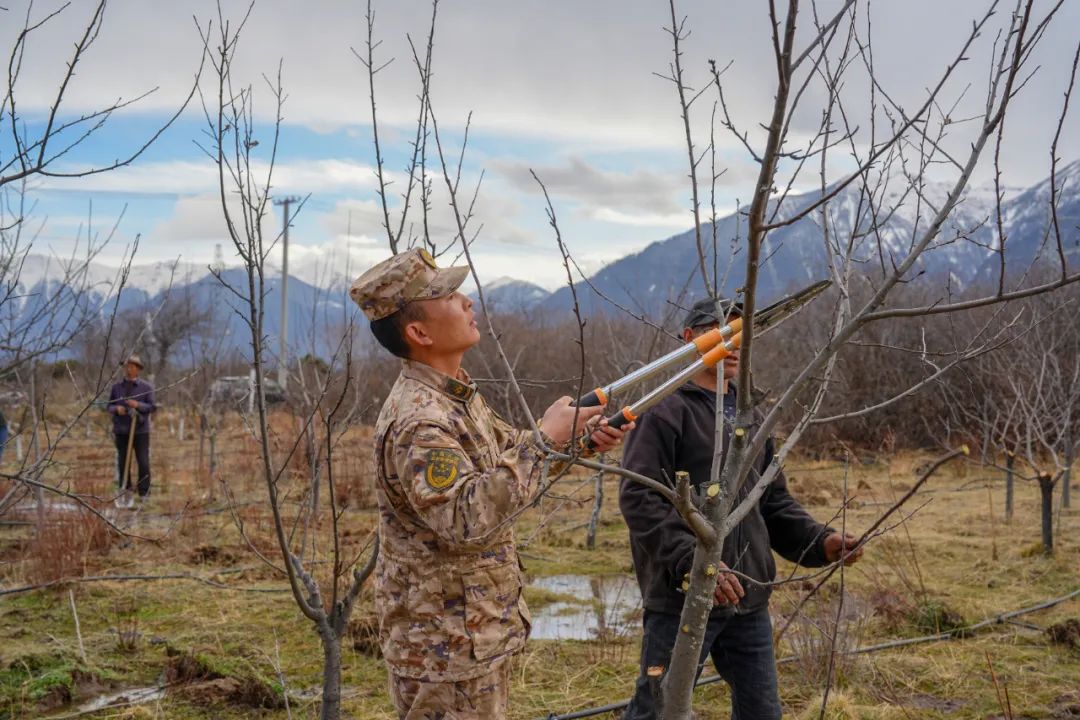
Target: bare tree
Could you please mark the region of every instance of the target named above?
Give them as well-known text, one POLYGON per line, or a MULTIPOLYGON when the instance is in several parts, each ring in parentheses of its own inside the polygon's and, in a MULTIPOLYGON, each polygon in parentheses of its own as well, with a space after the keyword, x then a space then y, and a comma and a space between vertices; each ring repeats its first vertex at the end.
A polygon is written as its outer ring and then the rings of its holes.
POLYGON ((267 493, 279 563, 264 555, 249 540, 249 544, 262 560, 285 576, 299 610, 311 622, 323 648, 323 687, 320 717, 333 720, 341 715, 341 644, 349 618, 365 582, 373 570, 378 547, 376 538, 367 561, 359 567, 360 556, 348 557, 342 545, 338 524, 343 511, 336 504, 333 454, 343 431, 343 419, 350 415, 347 390, 351 357, 352 338, 343 336, 331 364, 342 362, 346 388, 332 395, 329 377, 317 378, 310 413, 303 418, 303 426, 316 425, 324 461, 314 465, 306 483, 313 496, 319 484, 326 484, 326 507, 310 509, 329 513, 328 577, 319 575, 305 559, 305 549, 295 541, 295 530, 304 513, 288 518, 285 505, 289 463, 305 438, 304 430, 283 442, 271 432, 267 402, 265 302, 267 297, 266 262, 280 237, 264 235, 263 222, 268 213, 284 100, 280 66, 275 79, 265 78, 276 112, 276 120, 260 150, 253 118, 254 88, 234 81, 233 64, 244 27, 254 6, 235 24, 224 17, 219 4, 216 29, 210 24, 200 29, 216 80, 216 96, 202 98, 208 140, 204 150, 217 166, 222 213, 228 235, 243 266, 243 284, 232 284, 220 268, 215 274, 250 333, 250 362, 254 377, 254 415, 246 420, 259 446, 260 471, 267 493), (264 155, 267 170, 261 176, 255 168, 258 155, 264 155))
MULTIPOLYGON (((138 240, 125 252, 122 267, 110 278, 95 277, 93 261, 113 237, 122 217, 100 229, 91 204, 84 224, 73 239, 72 250, 63 256, 41 253, 39 241, 48 219, 35 217, 30 192, 33 184, 44 179, 66 178, 71 180, 115 170, 132 163, 169 127, 189 103, 200 75, 197 70, 189 93, 179 103, 176 112, 118 156, 104 156, 93 149, 97 135, 108 122, 149 95, 152 90, 81 113, 72 112, 66 104, 68 93, 77 85, 82 61, 91 53, 105 21, 106 0, 94 2, 67 55, 63 70, 52 86, 51 99, 42 121, 24 115, 22 97, 28 81, 23 74, 33 60, 28 51, 46 26, 63 13, 79 12, 68 3, 43 14, 27 2, 12 47, 6 48, 7 70, 0 100, 0 375, 27 383, 29 407, 20 431, 31 436, 33 449, 16 472, 5 477, 11 482, 0 499, 0 515, 12 509, 27 495, 35 495, 41 520, 46 493, 81 505, 121 531, 95 507, 99 498, 73 488, 70 479, 54 461, 55 450, 83 419, 117 371, 109 362, 119 298, 125 287, 138 240), (86 364, 85 373, 60 378, 73 384, 80 406, 74 417, 60 426, 50 424, 45 409, 49 388, 42 385, 38 364, 70 351, 73 341, 93 328, 99 333, 95 346, 102 350, 86 364), (89 165, 68 166, 63 163, 78 149, 91 152, 89 165)), ((5 16, 12 11, 5 6, 0 12, 5 16)))
POLYGON ((178 339, 178 353, 185 379, 177 388, 186 409, 195 416, 199 441, 196 465, 197 480, 205 480, 205 492, 208 499, 214 499, 219 475, 218 434, 222 427, 225 414, 233 408, 232 398, 227 397, 219 381, 225 369, 236 354, 228 327, 228 312, 222 305, 225 290, 216 284, 210 288, 210 301, 208 307, 193 309, 199 320, 191 324, 198 328, 200 332, 191 332, 178 339))
MULTIPOLYGON (((1075 435, 1072 428, 1080 401, 1080 365, 1076 361, 1080 345, 1080 332, 1068 314, 1073 300, 1026 342, 1024 355, 1017 354, 1005 361, 1005 401, 1015 405, 1018 418, 1016 432, 1017 454, 1028 470, 1020 476, 1038 482, 1041 499, 1041 533, 1043 550, 1048 555, 1053 553, 1053 491, 1059 480, 1067 487, 1071 468, 1077 448, 1075 435)), ((1036 297, 1029 302, 1043 312, 1054 311, 1036 297)), ((1066 502, 1067 490, 1062 491, 1062 504, 1066 502)))
MULTIPOLYGON (((795 46, 802 2, 789 0, 784 9, 768 3, 777 83, 772 115, 757 139, 739 132, 736 120, 727 117, 729 128, 743 141, 760 169, 748 215, 743 293, 743 333, 735 429, 723 460, 718 446, 712 476, 719 489, 703 504, 706 532, 701 531, 671 665, 662 682, 664 718, 690 718, 691 694, 704 630, 713 602, 713 587, 724 539, 760 497, 810 423, 832 421, 877 409, 864 408, 826 418, 819 414, 840 347, 853 341, 869 324, 904 317, 923 317, 1002 303, 1064 287, 1080 278, 1062 262, 1058 276, 1047 282, 1010 288, 1006 284, 1004 265, 997 293, 962 301, 945 295, 926 305, 899 307, 888 304, 895 288, 910 278, 921 255, 946 242, 965 241, 967 237, 941 237, 941 230, 958 203, 987 143, 1001 132, 1009 104, 1024 86, 1028 59, 1060 4, 1040 16, 1028 1, 1006 18, 992 52, 985 105, 965 154, 955 156, 944 147, 951 119, 941 113, 955 68, 975 51, 977 39, 993 26, 997 3, 975 21, 954 57, 912 111, 892 100, 873 72, 870 34, 861 30, 855 1, 846 2, 834 16, 819 21, 816 4, 810 7, 810 41, 803 49, 795 46), (817 350, 765 415, 754 436, 747 433, 755 412, 750 382, 755 346, 753 323, 762 250, 770 233, 811 216, 819 217, 831 277, 839 292, 828 342, 817 350), (885 98, 889 129, 880 136, 873 121, 868 135, 857 142, 856 108, 840 90, 860 66, 873 92, 869 114, 876 120, 878 96, 885 98), (883 201, 885 188, 899 188, 920 207, 924 220, 900 248, 885 241, 882 229, 895 206, 883 201), (821 125, 809 143, 792 150, 789 130, 812 84, 822 91, 821 125), (754 463, 783 411, 801 402, 804 409, 770 466, 760 477, 751 474, 754 463), (816 166, 820 181, 819 197, 794 209, 784 202, 788 190, 804 168, 816 166), (924 177, 931 164, 941 161, 953 169, 954 179, 945 198, 927 198, 924 177), (835 230, 832 201, 845 192, 858 200, 853 232, 840 236, 835 230), (870 256, 881 259, 870 279, 872 291, 867 299, 857 302, 851 291, 858 267, 870 256), (857 168, 830 183, 827 160, 833 147, 842 147, 856 159, 857 168), (746 500, 734 506, 736 490, 746 481, 753 485, 746 500), (788 167, 786 183, 782 178, 781 166, 788 167)), ((944 369, 971 356, 994 340, 983 338, 972 347, 958 348, 944 369)), ((681 23, 672 26, 672 37, 680 38, 681 23)), ((713 84, 722 92, 723 82, 717 73, 713 84)))
POLYGON ((79 65, 91 53, 105 21, 107 0, 97 0, 73 43, 43 122, 26 122, 22 114, 21 92, 26 82, 22 78, 26 51, 45 26, 62 14, 76 12, 68 3, 43 15, 36 12, 33 3, 27 3, 21 29, 6 55, 8 72, 0 104, 0 302, 0 352, 7 367, 63 349, 102 308, 96 297, 111 290, 88 276, 90 264, 116 231, 115 225, 103 235, 95 231, 92 206, 87 218, 84 240, 75 243, 70 255, 47 260, 29 255, 42 228, 30 228, 27 223, 33 205, 27 200, 28 182, 43 178, 75 179, 111 171, 134 163, 173 123, 193 97, 201 69, 197 71, 190 90, 172 115, 120 157, 93 160, 88 167, 69 168, 61 162, 75 150, 92 147, 98 134, 109 120, 156 92, 155 88, 84 113, 71 114, 65 105, 67 94, 78 82, 79 65), (23 273, 37 269, 35 287, 25 287, 23 273), (28 268, 44 262, 46 267, 28 268))
POLYGON ((1004 518, 1009 523, 1014 514, 1016 465, 1024 419, 1020 402, 1011 393, 1006 375, 1008 366, 1007 355, 989 354, 966 365, 963 373, 940 379, 939 385, 948 400, 949 411, 945 421, 944 435, 949 436, 963 435, 980 449, 980 461, 985 466, 1002 467, 1005 490, 1004 518))

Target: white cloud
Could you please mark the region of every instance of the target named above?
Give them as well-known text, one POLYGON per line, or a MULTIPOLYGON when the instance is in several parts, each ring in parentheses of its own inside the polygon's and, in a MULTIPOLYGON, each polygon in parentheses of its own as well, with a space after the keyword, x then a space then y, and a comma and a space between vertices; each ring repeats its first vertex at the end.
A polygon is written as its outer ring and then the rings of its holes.
MULTIPOLYGON (((220 197, 211 193, 193 196, 181 197, 175 204, 171 215, 153 227, 147 234, 147 238, 155 245, 184 246, 190 251, 202 246, 202 250, 212 252, 212 243, 228 242, 227 228, 224 220, 220 197)), ((233 207, 234 212, 240 207, 233 207)))
MULTIPOLYGON (((145 194, 194 194, 215 192, 219 182, 217 167, 208 160, 200 161, 176 160, 172 161, 139 163, 107 172, 80 178, 46 178, 37 186, 37 190, 76 190, 80 192, 108 192, 134 195, 145 194)), ((372 167, 361 163, 331 159, 312 159, 275 164, 272 179, 273 190, 279 194, 300 193, 319 193, 369 191, 376 183, 372 167)), ((265 161, 257 160, 251 164, 252 177, 264 184, 269 165, 265 161)), ((85 165, 66 166, 65 171, 72 172, 87 169, 85 165)))
MULTIPOLYGON (((377 185, 373 167, 367 165, 348 161, 327 159, 279 164, 275 170, 275 186, 289 192, 298 191, 314 193, 345 192, 372 189, 377 185)), ((386 172, 387 179, 393 181, 394 175, 386 172)))
MULTIPOLYGON (((326 287, 333 284, 348 283, 371 266, 389 257, 390 253, 385 243, 373 237, 338 235, 323 243, 312 245, 290 245, 290 274, 318 287, 326 287)), ((275 267, 280 267, 280 253, 275 253, 272 263, 275 267)))
MULTIPOLYGON (((682 138, 674 87, 652 73, 667 73, 671 58, 670 38, 661 29, 671 23, 665 3, 598 0, 587 3, 559 2, 507 3, 500 0, 479 0, 441 7, 436 38, 434 89, 437 109, 446 127, 459 126, 471 109, 479 126, 502 133, 624 146, 680 149, 682 138)), ((365 73, 349 48, 364 51, 364 5, 323 0, 306 3, 302 14, 287 0, 263 0, 256 5, 237 50, 236 80, 263 89, 262 75, 275 72, 281 58, 288 97, 286 120, 325 130, 366 122, 369 114, 365 73)), ((130 1, 110 4, 99 40, 81 66, 68 98, 73 110, 100 107, 102 98, 127 97, 161 85, 143 107, 163 110, 176 107, 196 69, 201 47, 191 16, 218 22, 212 0, 167 4, 130 1)), ((758 5, 687 0, 678 5, 692 33, 683 44, 687 83, 696 90, 710 82, 705 60, 736 61, 724 78, 729 84, 729 102, 741 127, 753 132, 768 114, 774 83, 767 13, 758 5)), ((880 3, 873 8, 876 71, 885 87, 908 107, 952 56, 982 5, 913 0, 906 3, 880 3), (919 37, 919 52, 912 53, 912 37, 919 37)), ((415 0, 376 3, 376 33, 383 42, 378 55, 394 62, 376 77, 382 116, 388 124, 408 127, 414 122, 417 80, 405 34, 424 39, 430 17, 430 3, 415 0)), ((90 11, 77 4, 43 27, 29 47, 20 94, 25 109, 47 108, 69 46, 90 11)), ((1046 37, 1046 50, 1030 61, 1044 66, 1028 91, 1057 104, 1066 72, 1050 50, 1071 54, 1080 9, 1067 3, 1046 37)), ((986 33, 958 76, 958 87, 983 76, 994 33, 986 33)), ((804 46, 814 32, 807 12, 795 44, 804 46)), ((238 20, 248 3, 225 2, 226 19, 238 20)), ((1045 123, 1039 101, 1017 111, 1045 123)), ((20 28, 10 21, 0 33, 5 48, 20 28)), ((708 125, 708 100, 694 108, 703 128, 708 125)), ((6 17, 20 18, 27 0, 16 1, 6 17)), ((60 2, 36 4, 35 14, 41 17, 60 2)), ((821 3, 823 18, 835 10, 837 2, 821 3)), ((717 135, 727 148, 738 145, 724 132, 717 135)), ((274 107, 265 100, 255 110, 269 115, 274 107)))
POLYGON ((628 213, 608 208, 599 208, 588 213, 592 218, 599 221, 633 226, 684 229, 693 222, 692 216, 689 210, 682 213, 661 214, 653 213, 628 213))
MULTIPOLYGON (((350 237, 342 235, 321 243, 290 246, 290 273, 310 283, 325 286, 332 281, 350 281, 370 267, 391 255, 384 237, 356 236, 350 237)), ((551 290, 565 285, 567 276, 556 246, 508 246, 492 241, 478 241, 471 247, 471 254, 481 281, 486 283, 504 277, 526 280, 551 290)), ((575 253, 575 259, 585 272, 591 275, 607 264, 641 248, 624 245, 609 244, 604 247, 575 253)), ((468 262, 459 252, 449 251, 437 258, 440 266, 463 265, 468 262)), ((280 254, 275 253, 271 261, 274 268, 280 267, 280 254)), ((475 287, 470 275, 463 287, 469 292, 475 287)), ((580 278, 575 271, 575 283, 580 278)))
MULTIPOLYGON (((487 184, 481 190, 466 230, 467 236, 472 238, 478 230, 483 241, 512 245, 528 245, 536 241, 531 229, 521 222, 523 207, 519 201, 505 194, 505 190, 487 184)), ((318 222, 324 231, 332 235, 364 235, 376 238, 385 245, 389 246, 382 205, 376 197, 364 200, 352 198, 336 202, 332 210, 319 215, 318 222)), ((428 217, 426 222, 428 237, 440 249, 447 247, 458 235, 457 224, 449 203, 449 195, 440 177, 434 178, 428 217)), ((418 195, 414 195, 401 235, 404 243, 423 237, 425 224, 418 195)), ((395 196, 390 203, 390 224, 395 236, 401 226, 401 200, 395 196)), ((467 188, 467 181, 463 180, 458 199, 460 211, 465 214, 472 199, 472 190, 467 188)))
MULTIPOLYGON (((76 191, 80 193, 107 192, 130 194, 189 194, 211 192, 217 187, 218 179, 215 167, 208 162, 188 161, 163 162, 135 164, 108 172, 76 178, 44 178, 36 188, 41 191, 76 191)), ((75 164, 64 167, 64 172, 78 172, 90 169, 89 165, 75 164)))
POLYGON ((584 205, 659 213, 672 213, 678 210, 676 197, 681 178, 674 174, 665 174, 646 169, 638 169, 628 172, 603 170, 579 157, 573 157, 556 164, 539 165, 517 160, 496 159, 490 163, 492 169, 520 192, 538 195, 541 189, 532 175, 534 171, 553 196, 569 199, 584 205))
MULTIPOLYGON (((686 153, 674 86, 653 74, 669 72, 671 53, 666 3, 618 0, 510 3, 500 0, 474 0, 440 6, 435 48, 434 101, 442 129, 460 129, 471 110, 474 131, 512 139, 543 138, 554 140, 568 152, 624 151, 651 148, 686 153)), ((370 115, 365 71, 350 49, 364 50, 364 4, 311 0, 300 13, 288 0, 259 0, 247 25, 236 54, 236 88, 250 82, 256 93, 255 113, 265 119, 274 113, 262 76, 275 73, 281 59, 286 92, 285 120, 323 131, 367 125, 370 115)), ((157 86, 161 89, 136 107, 135 113, 158 113, 175 109, 185 95, 199 61, 201 42, 191 17, 217 22, 215 0, 163 3, 120 0, 110 4, 99 37, 81 64, 65 98, 69 112, 93 110, 118 97, 129 98, 157 86)), ((683 0, 677 7, 692 32, 682 45, 687 84, 695 91, 709 86, 708 59, 734 62, 724 77, 736 126, 757 138, 769 114, 775 83, 767 14, 759 4, 683 0)), ((875 72, 880 83, 903 107, 915 107, 956 52, 983 4, 911 0, 904 3, 877 3, 872 8, 875 72)), ((1002 152, 1007 167, 1019 169, 1010 183, 1028 184, 1046 176, 1045 153, 1061 101, 1080 18, 1080 5, 1066 2, 1027 65, 1039 68, 1012 109, 1013 132, 1002 152)), ((395 61, 375 78, 386 140, 415 122, 418 81, 405 34, 422 43, 432 11, 427 0, 375 2, 379 57, 395 61)), ((31 37, 16 95, 23 113, 40 114, 51 105, 70 48, 90 13, 89 5, 75 3, 31 37)), ((978 109, 996 33, 987 31, 957 70, 950 96, 973 84, 956 114, 978 109)), ((10 48, 29 0, 12 0, 0 30, 0 49, 10 48)), ((698 148, 706 147, 713 95, 706 93, 692 109, 698 148)), ((821 116, 814 101, 822 93, 820 83, 808 89, 794 132, 817 126, 821 116)), ((858 62, 843 84, 852 108, 866 104, 865 83, 855 78, 858 62)), ((223 2, 226 19, 236 22, 248 7, 245 0, 223 2)), ((741 162, 750 162, 730 133, 717 129, 720 148, 737 150, 741 162)), ((1080 146, 1080 125, 1072 123, 1061 144, 1075 154, 1080 146)), ((796 36, 796 47, 805 46, 815 32, 808 12, 796 36)), ((59 0, 37 0, 33 17, 40 18, 61 5, 59 0)), ((818 9, 823 18, 835 11, 840 0, 824 0, 818 9)), ((967 126, 952 128, 955 141, 962 145, 967 126)), ((208 98, 214 97, 210 72, 202 80, 208 98)), ((1002 12, 993 21, 995 30, 1009 15, 1002 12)))

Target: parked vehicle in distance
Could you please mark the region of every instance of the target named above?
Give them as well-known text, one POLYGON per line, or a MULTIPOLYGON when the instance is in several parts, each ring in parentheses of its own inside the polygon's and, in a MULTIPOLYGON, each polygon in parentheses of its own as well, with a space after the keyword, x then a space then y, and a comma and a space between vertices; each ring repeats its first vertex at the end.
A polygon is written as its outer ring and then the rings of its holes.
MULTIPOLYGON (((211 387, 211 398, 214 404, 231 406, 240 409, 245 409, 250 394, 253 388, 253 384, 248 376, 223 376, 215 380, 211 387)), ((264 376, 264 390, 268 404, 276 404, 285 401, 285 391, 275 380, 264 376)))

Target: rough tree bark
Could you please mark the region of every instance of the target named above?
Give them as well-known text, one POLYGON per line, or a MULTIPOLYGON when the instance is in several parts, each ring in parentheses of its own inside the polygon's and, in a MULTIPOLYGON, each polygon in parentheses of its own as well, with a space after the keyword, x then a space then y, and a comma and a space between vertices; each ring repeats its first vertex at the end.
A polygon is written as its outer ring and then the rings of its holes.
MULTIPOLYGON (((586 543, 587 549, 591 550, 595 549, 596 543, 596 538, 602 507, 604 495, 604 488, 603 486, 605 474, 603 470, 598 470, 595 475, 594 490, 594 501, 587 531, 586 543)), ((598 462, 605 462, 602 455, 598 462)))
POLYGON ((1014 475, 1015 453, 1007 450, 1006 455, 1005 490, 1006 490, 1005 509, 1005 518, 1007 522, 1011 522, 1013 516, 1014 504, 1014 475))
POLYGON ((1071 508, 1070 497, 1071 471, 1074 460, 1075 448, 1073 441, 1073 430, 1070 422, 1066 428, 1065 437, 1064 470, 1062 478, 1063 482, 1062 489, 1062 508, 1071 508))
POLYGON ((1055 482, 1052 474, 1043 472, 1039 474, 1038 479, 1041 501, 1041 520, 1043 551, 1048 556, 1053 554, 1053 490, 1055 482))

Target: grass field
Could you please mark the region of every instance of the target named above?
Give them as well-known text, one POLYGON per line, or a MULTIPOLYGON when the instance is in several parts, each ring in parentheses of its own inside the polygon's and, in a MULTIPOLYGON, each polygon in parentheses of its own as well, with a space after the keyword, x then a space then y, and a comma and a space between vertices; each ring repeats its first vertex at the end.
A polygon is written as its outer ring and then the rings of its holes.
MULTIPOLYGON (((0 529, 0 580, 5 590, 78 577, 110 575, 145 576, 141 579, 57 583, 43 589, 0 595, 0 718, 61 717, 126 718, 276 718, 312 716, 316 709, 322 657, 317 637, 296 608, 281 576, 257 558, 236 530, 239 519, 255 545, 274 557, 264 490, 256 475, 255 445, 235 418, 222 433, 220 475, 234 499, 235 513, 227 510, 222 487, 198 472, 198 438, 181 441, 168 430, 176 421, 161 415, 154 440, 154 496, 140 512, 106 510, 144 540, 116 536, 69 502, 55 501, 47 510, 47 531, 36 539, 32 503, 0 529), (87 702, 142 688, 149 700, 78 714, 87 702)), ((903 509, 911 518, 871 544, 861 564, 833 577, 777 645, 785 717, 818 717, 831 640, 848 650, 959 627, 1080 589, 1080 511, 1061 510, 1055 556, 1043 556, 1039 542, 1038 491, 1034 485, 1018 484, 1015 517, 1005 524, 1003 482, 993 469, 957 464, 944 468, 903 509)), ((1080 623, 1080 597, 1053 607, 948 640, 838 657, 827 718, 1080 718, 1080 623)), ((512 717, 525 720, 625 700, 636 674, 639 631, 631 615, 588 640, 533 640, 513 664, 512 717)), ((585 549, 585 531, 593 490, 590 477, 570 476, 519 524, 518 536, 530 577, 577 575, 605 577, 631 573, 626 530, 617 509, 617 481, 608 477, 596 550, 585 549)), ((344 653, 345 712, 355 718, 391 718, 384 666, 372 651, 370 592, 361 599, 344 653)), ((867 527, 910 486, 926 456, 905 454, 847 468, 847 486, 856 497, 844 521, 856 533, 867 527)), ((343 518, 345 550, 360 553, 375 522, 367 461, 371 430, 355 429, 343 440, 338 458, 338 500, 348 505, 343 518)), ((87 436, 81 431, 59 451, 53 474, 76 492, 103 495, 111 490, 113 450, 103 422, 97 417, 87 436)), ((795 461, 787 469, 793 491, 820 520, 832 519, 843 498, 845 467, 837 462, 795 461)), ((578 603, 606 615, 595 599, 567 597, 532 587, 527 591, 534 614, 578 603)), ((727 694, 722 682, 698 690, 697 712, 702 719, 728 718, 727 694)), ((798 580, 777 589, 771 607, 778 629, 809 586, 798 580)), ((288 504, 294 517, 300 506, 304 460, 296 459, 288 504)), ((318 528, 315 560, 326 560, 328 522, 318 528)), ((282 436, 294 426, 289 418, 274 418, 282 436)), ((793 570, 781 562, 781 576, 793 570)))

